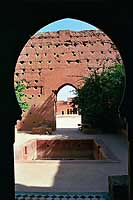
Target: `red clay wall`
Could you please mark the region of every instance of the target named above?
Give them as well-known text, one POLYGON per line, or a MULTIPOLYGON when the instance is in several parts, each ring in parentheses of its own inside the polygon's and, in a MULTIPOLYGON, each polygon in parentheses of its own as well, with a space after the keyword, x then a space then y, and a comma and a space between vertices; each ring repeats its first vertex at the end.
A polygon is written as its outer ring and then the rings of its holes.
POLYGON ((67 83, 72 85, 75 87, 81 87, 82 83, 80 79, 83 76, 88 76, 95 68, 101 72, 103 65, 109 66, 121 60, 119 53, 115 46, 109 38, 102 32, 98 30, 87 31, 76 32, 70 31, 64 31, 54 32, 40 33, 31 37, 22 50, 19 57, 16 65, 15 78, 15 82, 21 80, 25 83, 27 87, 25 93, 25 99, 31 106, 28 112, 23 113, 22 119, 17 125, 17 130, 30 130, 33 128, 45 123, 49 124, 55 130, 55 108, 56 94, 52 91, 58 91, 59 88, 67 83), (30 97, 30 99, 26 97, 30 97))
MULTIPOLYGON (((72 108, 71 100, 67 100, 69 101, 57 101, 56 104, 56 114, 59 115, 63 115, 62 111, 63 113, 64 111, 64 115, 72 114, 76 114, 73 112, 73 106, 72 108), (69 114, 68 112, 69 109, 69 114)), ((77 106, 74 107, 77 108, 77 106)), ((79 112, 75 113, 78 114, 78 113, 79 112)))
POLYGON ((67 113, 68 108, 69 110, 73 110, 72 106, 66 101, 57 101, 56 105, 57 109, 57 110, 56 114, 59 115, 63 115, 62 113, 63 111, 65 116, 67 113))

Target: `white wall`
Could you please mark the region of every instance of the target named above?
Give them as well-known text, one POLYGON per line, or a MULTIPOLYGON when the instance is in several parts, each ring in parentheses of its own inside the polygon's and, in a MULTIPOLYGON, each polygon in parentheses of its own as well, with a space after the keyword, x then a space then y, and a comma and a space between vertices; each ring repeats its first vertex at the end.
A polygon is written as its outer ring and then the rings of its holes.
POLYGON ((56 128, 78 128, 78 124, 81 124, 81 116, 79 115, 57 115, 56 118, 56 128))

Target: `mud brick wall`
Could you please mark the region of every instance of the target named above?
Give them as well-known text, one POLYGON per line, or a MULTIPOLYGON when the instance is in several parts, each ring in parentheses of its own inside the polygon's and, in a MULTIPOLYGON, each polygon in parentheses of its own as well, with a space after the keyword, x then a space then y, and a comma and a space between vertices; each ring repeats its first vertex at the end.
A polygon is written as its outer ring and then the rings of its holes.
POLYGON ((81 87, 83 83, 80 79, 83 76, 89 76, 95 68, 101 73, 103 66, 107 67, 116 63, 121 62, 121 58, 119 53, 116 47, 110 39, 102 31, 98 30, 91 30, 77 32, 66 30, 64 31, 39 33, 31 37, 23 48, 17 61, 15 74, 14 77, 15 82, 18 82, 20 79, 26 86, 25 95, 25 99, 30 105, 30 109, 22 114, 22 120, 17 123, 17 130, 29 130, 42 124, 47 124, 53 128, 54 131, 56 124, 55 117, 56 97, 57 93, 64 85, 69 84, 75 87, 81 87))
POLYGON ((64 115, 68 114, 73 114, 73 108, 71 104, 69 103, 71 102, 65 101, 57 101, 56 106, 57 109, 56 110, 57 115, 63 115, 64 112, 64 115), (68 112, 69 109, 69 113, 68 112))

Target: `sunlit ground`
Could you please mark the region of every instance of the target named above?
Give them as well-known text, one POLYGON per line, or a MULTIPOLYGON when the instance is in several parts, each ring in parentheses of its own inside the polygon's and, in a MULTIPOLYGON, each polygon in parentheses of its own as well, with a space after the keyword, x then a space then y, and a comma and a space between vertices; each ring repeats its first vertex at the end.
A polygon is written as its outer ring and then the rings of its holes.
POLYGON ((68 115, 70 116, 66 115, 57 115, 56 118, 56 127, 59 128, 79 128, 78 124, 81 124, 81 115, 68 115))
MULTIPOLYGON (((14 147, 15 151, 21 145, 25 142, 31 139, 38 138, 44 139, 69 138, 81 138, 85 139, 92 138, 96 138, 102 140, 104 143, 117 158, 118 158, 119 162, 106 162, 81 161, 83 160, 76 161, 72 160, 68 161, 58 160, 31 161, 25 161, 23 162, 19 161, 15 161, 15 175, 16 191, 25 191, 60 192, 108 192, 108 176, 113 175, 128 175, 128 143, 126 135, 115 134, 95 134, 97 135, 84 134, 80 132, 78 128, 61 128, 65 122, 64 118, 57 120, 57 125, 58 127, 57 131, 52 134, 54 135, 32 135, 24 132, 22 133, 16 133, 16 141, 14 147), (62 124, 58 124, 60 120, 62 120, 62 124)), ((67 126, 71 124, 67 119, 67 126)), ((76 123, 80 121, 76 121, 76 123)))

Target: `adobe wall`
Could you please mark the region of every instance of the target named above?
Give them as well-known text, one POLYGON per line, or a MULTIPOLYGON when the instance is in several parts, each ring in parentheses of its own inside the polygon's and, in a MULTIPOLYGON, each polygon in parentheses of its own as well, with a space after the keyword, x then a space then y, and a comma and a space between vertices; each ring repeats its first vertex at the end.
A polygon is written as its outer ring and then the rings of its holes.
POLYGON ((72 99, 68 98, 68 100, 66 101, 61 100, 56 102, 56 114, 59 115, 67 115, 72 114, 78 114, 78 108, 77 110, 78 106, 77 107, 76 105, 74 109, 73 107, 71 103, 72 99), (74 111, 75 108, 76 109, 76 113, 74 111))
POLYGON ((25 93, 25 97, 26 101, 30 104, 30 109, 26 112, 23 113, 22 120, 17 123, 17 129, 20 130, 31 130, 31 129, 45 123, 49 124, 54 130, 56 125, 55 118, 55 108, 56 96, 57 92, 60 88, 66 84, 70 84, 77 88, 82 86, 82 81, 80 80, 82 76, 89 76, 94 69, 97 69, 99 72, 102 71, 103 65, 107 67, 115 63, 121 62, 121 58, 115 46, 109 38, 100 30, 96 30, 76 32, 67 30, 69 31, 48 32, 36 34, 31 37, 22 50, 19 57, 17 61, 15 74, 14 78, 16 82, 21 80, 25 83, 27 87, 25 93))

